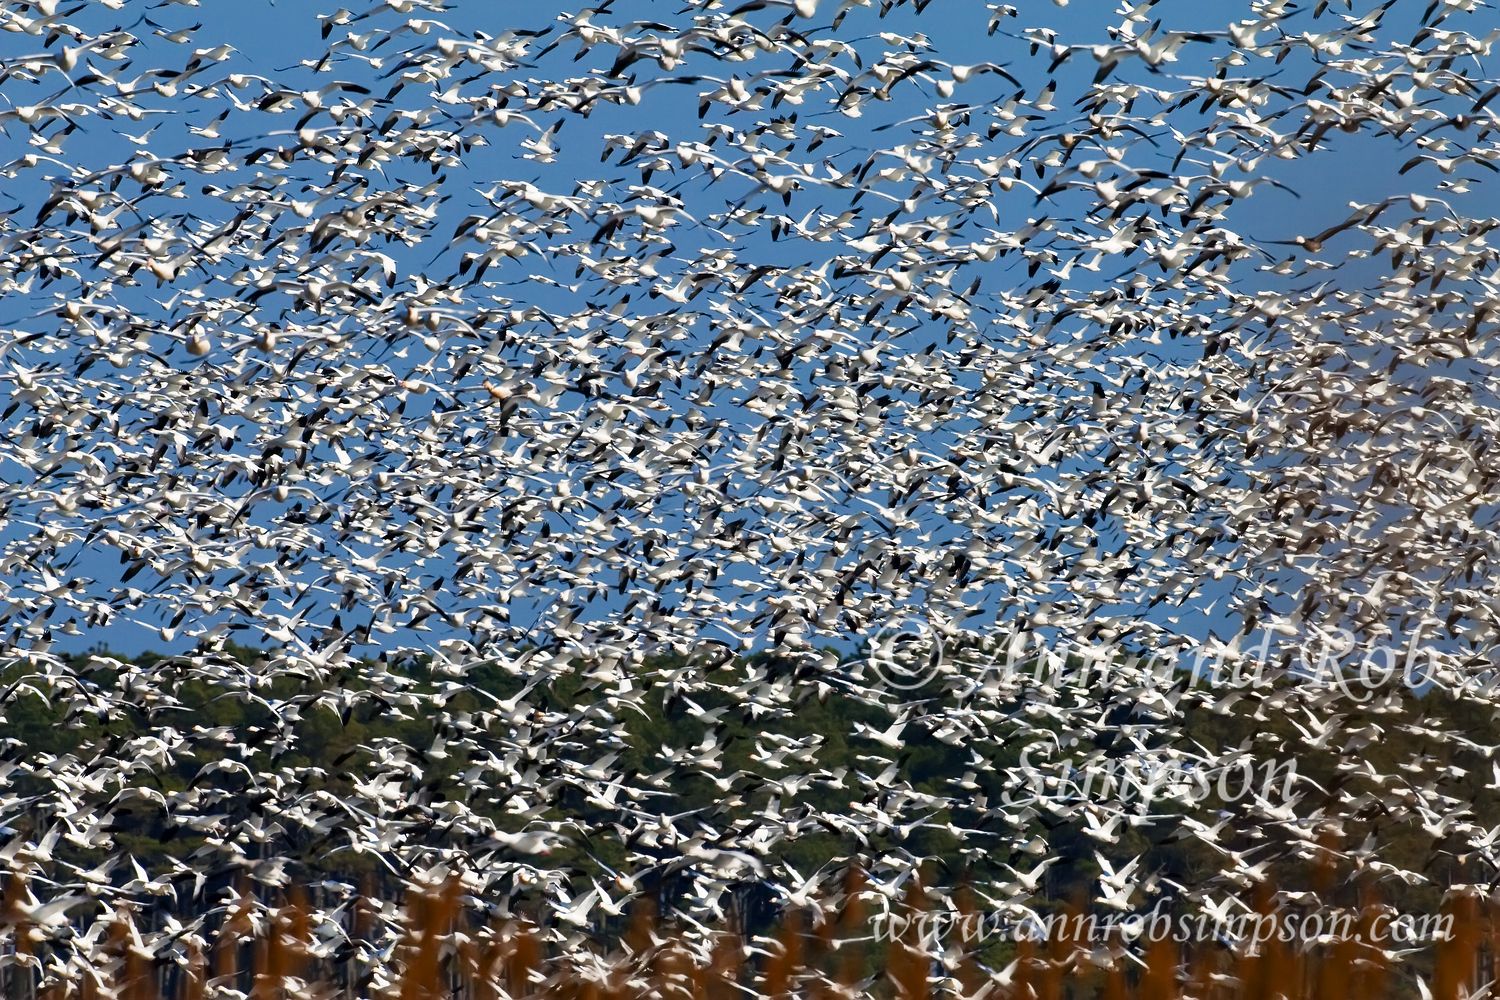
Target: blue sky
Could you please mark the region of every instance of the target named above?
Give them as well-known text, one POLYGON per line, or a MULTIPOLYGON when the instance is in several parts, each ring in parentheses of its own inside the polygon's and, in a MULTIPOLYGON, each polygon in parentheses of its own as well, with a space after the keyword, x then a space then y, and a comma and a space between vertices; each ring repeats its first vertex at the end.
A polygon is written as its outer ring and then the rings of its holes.
MULTIPOLYGON (((598 160, 603 136, 658 129, 675 141, 701 139, 719 116, 698 119, 698 96, 712 82, 648 88, 639 107, 600 106, 587 120, 571 116, 557 136, 558 156, 551 164, 527 157, 523 143, 536 137, 523 126, 492 131, 441 179, 444 195, 426 237, 414 246, 382 245, 395 263, 401 292, 416 275, 436 280, 455 272, 460 251, 444 244, 462 217, 484 206, 480 193, 503 181, 530 181, 545 191, 565 192, 582 180, 597 179, 623 193, 641 177, 598 160)), ((144 21, 130 29, 148 42, 125 73, 183 63, 187 48, 235 47, 232 59, 207 71, 214 79, 228 72, 264 75, 293 86, 315 88, 338 80, 384 94, 403 41, 384 46, 382 68, 346 59, 317 76, 296 64, 323 53, 315 6, 290 0, 204 0, 201 6, 98 8, 87 13, 93 24, 128 23, 141 13, 167 34, 202 22, 189 47, 169 45, 144 21)), ((873 9, 854 10, 837 34, 871 59, 922 32, 934 56, 955 63, 1002 62, 1032 94, 1048 82, 1045 60, 1027 56, 1027 43, 1002 33, 1042 24, 1056 29, 1060 41, 1101 44, 1120 18, 1108 4, 1076 1, 1066 6, 1030 2, 995 35, 985 32, 990 15, 984 4, 931 3, 919 18, 907 7, 882 20, 873 9)), ((1390 145, 1361 136, 1340 136, 1326 152, 1269 166, 1268 173, 1301 195, 1268 187, 1231 211, 1225 223, 1260 240, 1284 239, 1331 225, 1348 215, 1348 202, 1372 203, 1408 189, 1390 145)), ((87 117, 67 140, 62 160, 85 169, 104 169, 135 155, 163 155, 210 142, 188 130, 208 126, 223 100, 190 103, 176 96, 145 96, 140 102, 152 111, 140 121, 87 117)), ((911 87, 885 105, 867 102, 857 119, 810 104, 794 111, 842 133, 827 145, 829 158, 894 143, 903 122, 937 99, 928 88, 911 87)), ((459 36, 555 26, 563 8, 460 2, 433 16, 459 36)), ((577 309, 565 288, 532 280, 539 273, 566 284, 567 269, 540 270, 534 258, 497 263, 487 276, 517 308, 577 309)), ((1174 29, 1219 30, 1248 11, 1248 5, 1165 0, 1151 11, 1174 29)), ((251 110, 233 112, 218 131, 240 151, 286 140, 292 117, 251 110)), ((55 321, 54 286, 0 302, 0 324, 44 335, 55 321)), ((34 213, 51 193, 48 172, 60 169, 43 162, 20 172, 2 190, 20 219, 34 213)), ((64 646, 83 647, 100 640, 119 650, 170 649, 153 622, 65 640, 64 646)), ((808 243, 775 243, 762 233, 740 239, 741 260, 807 264, 808 243)), ((150 281, 115 293, 142 317, 180 314, 184 303, 150 281)), ((541 81, 593 66, 594 52, 574 65, 575 42, 551 50, 537 66, 500 75, 541 81)), ((121 570, 113 550, 80 548, 70 571, 92 578, 101 593, 117 581, 121 570)), ((997 206, 1002 228, 1068 209, 1068 194, 1040 206, 1019 187, 1013 200, 997 206)), ((190 220, 224 221, 226 204, 188 186, 170 204, 190 220)), ((1137 142, 1130 152, 1134 166, 1166 166, 1175 150, 1167 127, 1193 128, 1202 121, 1186 108, 1183 124, 1164 122, 1155 164, 1137 142)), ((1016 88, 991 75, 965 85, 951 100, 985 104, 1006 98, 1016 88)), ((57 88, 55 75, 32 87, 15 78, 0 87, 0 97, 14 107, 51 95, 57 88)), ((1094 67, 1083 55, 1053 73, 1060 95, 1081 91, 1094 67)), ((33 152, 28 129, 12 120, 0 142, 0 164, 33 152)), ((664 16, 662 4, 620 3, 598 20, 616 24, 664 16)), ((1027 281, 1013 260, 974 271, 989 290, 1027 281)), ((795 218, 815 209, 839 210, 832 191, 798 193, 786 212, 795 218)), ((1380 260, 1340 267, 1328 280, 1355 285, 1379 280, 1380 260)), ((43 42, 33 36, 0 34, 0 58, 36 52, 43 42)), ((680 193, 691 211, 719 204, 731 195, 703 193, 692 179, 680 193)), ((1286 85, 1296 86, 1313 68, 1296 56, 1278 68, 1286 85)), ((431 102, 423 87, 411 84, 397 97, 395 105, 417 109, 431 102)), ((689 58, 674 74, 723 75, 725 66, 689 58)), ((712 245, 713 236, 687 226, 673 234, 681 247, 712 245)), ((1397 10, 1387 37, 1401 38, 1421 11, 1397 10)), ((453 567, 431 562, 407 567, 427 581, 440 579, 453 567)), ((12 522, 0 541, 11 542, 37 529, 23 520, 12 522)), ((1120 270, 1107 264, 1095 280, 1075 271, 1074 288, 1110 279, 1120 270)), ((1179 626, 1193 632, 1215 623, 1188 610, 1179 626)), ((294 169, 307 186, 328 182, 304 162, 294 169)), ((0 464, 0 478, 22 482, 28 471, 0 464)), ((167 357, 184 367, 200 363, 177 346, 167 357)), ((1245 271, 1245 291, 1275 279, 1245 271)), ((1060 103, 1056 115, 1061 128, 1079 112, 1060 103)), ((924 347, 920 329, 903 342, 905 351, 924 347)), ((1174 71, 1208 73, 1186 60, 1174 71)), ((1136 65, 1124 76, 1148 81, 1136 65)), ((257 516, 275 517, 278 509, 267 505, 257 516)), ((725 419, 743 419, 726 406, 725 419)), ((132 583, 149 590, 145 576, 132 583)), ((404 170, 415 184, 420 172, 404 170)))

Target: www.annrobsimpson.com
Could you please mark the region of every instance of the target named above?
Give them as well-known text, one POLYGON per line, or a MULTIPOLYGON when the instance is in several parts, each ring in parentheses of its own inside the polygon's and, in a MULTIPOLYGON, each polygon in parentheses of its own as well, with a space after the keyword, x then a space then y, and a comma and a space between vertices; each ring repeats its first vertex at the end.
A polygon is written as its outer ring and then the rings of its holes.
POLYGON ((1253 947, 1273 942, 1298 944, 1306 948, 1346 940, 1375 945, 1420 945, 1450 938, 1454 914, 1412 914, 1383 909, 1364 916, 1353 911, 1244 913, 1218 915, 1202 912, 1173 914, 1157 908, 1145 913, 1118 913, 1100 914, 1058 913, 1017 918, 1006 913, 974 914, 936 913, 903 914, 888 912, 876 914, 872 924, 877 941, 956 939, 973 945, 994 939, 1041 942, 1055 940, 1085 943, 1172 941, 1176 943, 1226 941, 1253 947))

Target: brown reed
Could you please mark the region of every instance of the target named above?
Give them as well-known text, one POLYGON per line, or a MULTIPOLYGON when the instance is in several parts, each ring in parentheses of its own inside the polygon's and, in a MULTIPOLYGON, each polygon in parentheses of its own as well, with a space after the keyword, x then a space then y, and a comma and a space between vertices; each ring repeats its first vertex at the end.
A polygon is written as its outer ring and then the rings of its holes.
MULTIPOLYGON (((1397 975, 1388 955, 1373 942, 1376 919, 1385 911, 1373 890, 1359 889, 1354 932, 1308 948, 1273 936, 1253 947, 1155 938, 1128 958, 1124 941, 1087 939, 1081 918, 1055 922, 1045 940, 1020 939, 997 960, 980 955, 990 943, 961 932, 976 915, 972 894, 965 887, 935 897, 914 874, 896 911, 906 918, 903 931, 881 949, 869 947, 865 876, 851 869, 838 896, 809 911, 789 910, 771 932, 748 941, 740 929, 728 926, 697 948, 648 902, 639 903, 615 946, 596 953, 610 971, 604 979, 552 951, 543 928, 520 918, 470 928, 459 881, 409 887, 397 964, 399 974, 385 1000, 541 1000, 699 1000, 751 996, 780 999, 873 997, 907 1000, 984 996, 990 1000, 1366 1000, 1415 994, 1411 975, 1397 975), (933 953, 918 931, 922 914, 956 914, 957 923, 933 953)), ((312 907, 302 891, 292 890, 280 907, 265 908, 242 890, 228 909, 208 955, 189 939, 170 1000, 210 1000, 245 987, 253 1000, 376 996, 340 962, 313 957, 312 907), (244 970, 238 962, 247 945, 252 960, 244 970)), ((1434 945, 1425 982, 1433 1000, 1460 1000, 1493 976, 1500 961, 1500 908, 1484 897, 1454 892, 1443 906, 1453 918, 1454 934, 1434 945)), ((55 1000, 168 1000, 161 973, 166 964, 145 954, 126 910, 112 916, 97 970, 74 984, 50 983, 42 993, 23 992, 9 978, 6 996, 40 996, 55 1000)), ((21 879, 10 879, 0 895, 0 922, 18 954, 27 955, 29 893, 21 879)), ((1251 890, 1251 909, 1269 919, 1277 916, 1277 895, 1264 883, 1251 890)), ((1074 919, 1087 916, 1086 901, 1075 900, 1062 910, 1074 919)), ((356 905, 352 923, 368 934, 369 914, 356 905)))

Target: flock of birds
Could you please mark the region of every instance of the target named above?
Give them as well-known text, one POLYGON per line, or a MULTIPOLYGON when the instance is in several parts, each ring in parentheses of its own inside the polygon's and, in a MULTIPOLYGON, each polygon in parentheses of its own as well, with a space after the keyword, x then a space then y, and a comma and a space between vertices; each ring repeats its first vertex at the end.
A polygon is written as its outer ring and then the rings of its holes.
MULTIPOLYGON (((1438 685, 1493 703, 1500 509, 1495 173, 1500 172, 1500 14, 1485 0, 1126 1, 1121 6, 854 0, 611 0, 578 12, 426 0, 386 0, 309 15, 302 6, 206 3, 0 1, 0 592, 6 708, 42 697, 73 725, 136 728, 47 755, 11 739, 0 754, 0 861, 34 888, 28 920, 84 953, 104 923, 76 927, 81 904, 194 898, 218 869, 286 885, 289 839, 314 838, 418 880, 459 871, 472 897, 502 911, 518 896, 546 899, 561 947, 629 904, 653 871, 678 878, 680 918, 712 927, 736 885, 764 880, 788 907, 815 901, 838 869, 799 873, 775 858, 785 844, 830 831, 853 845, 873 891, 896 899, 920 858, 901 845, 932 826, 1010 868, 986 899, 1024 913, 1050 861, 1045 830, 1072 824, 1099 853, 1104 904, 1119 909, 1246 884, 1370 817, 1429 836, 1438 863, 1494 876, 1500 836, 1461 791, 1500 762, 1484 735, 1394 721, 1415 695, 1394 681, 1361 700, 1294 678, 1297 649, 1339 635, 1356 651, 1421 642, 1438 685), (1215 850, 1221 877, 1186 887, 1117 851, 1146 820, 1121 804, 1046 795, 986 799, 979 780, 1006 749, 1041 742, 1212 764, 1251 754, 1334 760, 1340 781, 1203 815, 1165 808, 1147 824, 1215 850), (950 656, 921 695, 881 687, 849 645, 916 615, 943 644, 1016 633, 1143 651, 1248 658, 1269 634, 1270 680, 1167 698, 1156 679, 1126 663, 1086 691, 969 674, 950 656), (279 763, 308 718, 369 707, 432 725, 431 745, 373 745, 348 797, 323 790, 324 768, 279 763), (723 717, 766 725, 834 695, 889 712, 889 723, 817 738, 761 738, 754 771, 721 771, 723 717), (651 748, 652 770, 624 771, 625 720, 653 698, 710 726, 702 745, 651 748), (115 841, 114 813, 146 803, 202 845, 157 871, 115 841), (1292 721, 1295 735, 1210 752, 1185 740, 1183 708, 1292 721), (183 712, 187 684, 269 711, 277 725, 251 735, 183 712), (902 771, 906 747, 942 743, 971 755, 964 780, 919 790, 902 771), (624 845, 607 883, 548 863, 561 845, 624 845), (675 816, 657 806, 687 776, 714 781, 718 805, 675 816), (1397 724, 1425 750, 1381 772, 1367 754, 1397 724), (434 760, 455 762, 472 797, 435 799, 423 776, 434 760), (858 747, 858 768, 821 767, 829 740, 858 747), (63 847, 110 851, 101 867, 73 871, 63 847), (475 685, 481 668, 516 679, 508 698, 475 685), (156 775, 189 765, 188 787, 163 791, 156 775), (546 696, 564 678, 584 683, 574 703, 546 696), (558 810, 564 795, 583 796, 593 821, 558 810), (231 656, 231 642, 266 650, 250 667, 231 656)), ((1391 864, 1374 834, 1339 849, 1360 872, 1416 884, 1439 876, 1391 864)), ((196 932, 174 916, 141 940, 166 955, 196 932)))

